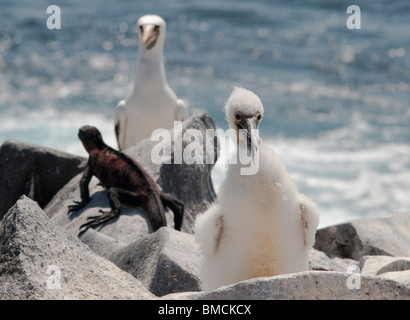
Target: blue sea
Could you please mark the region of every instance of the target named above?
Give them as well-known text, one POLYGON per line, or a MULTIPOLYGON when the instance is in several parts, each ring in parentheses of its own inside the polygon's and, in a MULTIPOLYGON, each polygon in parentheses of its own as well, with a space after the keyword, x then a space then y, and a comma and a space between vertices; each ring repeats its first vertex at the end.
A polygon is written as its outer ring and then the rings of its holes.
MULTIPOLYGON (((191 113, 206 111, 220 128, 228 129, 222 108, 234 85, 240 85, 253 91, 260 96, 265 108, 265 115, 260 127, 261 138, 280 154, 300 190, 314 200, 319 206, 322 227, 355 218, 384 216, 393 212, 410 211, 410 6, 409 0, 347 1, 324 0, 226 1, 193 0, 143 1, 70 0, 49 2, 41 0, 0 0, 0 145, 7 139, 17 139, 85 156, 85 152, 77 137, 77 129, 84 124, 96 125, 102 132, 106 143, 116 147, 113 125, 115 105, 131 91, 138 48, 136 22, 140 16, 150 13, 161 15, 167 21, 167 36, 165 44, 166 70, 168 82, 179 97, 187 101, 191 113), (46 25, 48 5, 58 5, 61 10, 61 30, 49 30, 46 25), (361 29, 347 29, 346 21, 351 15, 345 11, 350 4, 360 6, 361 29)), ((224 167, 218 164, 212 174, 216 190, 224 177, 224 167)))

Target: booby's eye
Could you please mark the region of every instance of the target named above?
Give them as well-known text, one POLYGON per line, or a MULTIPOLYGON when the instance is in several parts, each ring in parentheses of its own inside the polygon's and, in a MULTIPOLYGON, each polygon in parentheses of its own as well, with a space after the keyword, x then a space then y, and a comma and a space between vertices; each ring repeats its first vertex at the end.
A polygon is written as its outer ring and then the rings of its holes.
POLYGON ((236 120, 239 121, 241 120, 241 115, 240 114, 236 114, 235 117, 236 120))
POLYGON ((143 26, 140 26, 139 28, 142 33, 143 31, 143 26))
POLYGON ((157 32, 158 32, 160 27, 158 26, 160 25, 155 25, 154 27, 154 31, 157 32))
POLYGON ((257 119, 259 121, 261 121, 262 116, 260 115, 262 114, 258 114, 257 119))

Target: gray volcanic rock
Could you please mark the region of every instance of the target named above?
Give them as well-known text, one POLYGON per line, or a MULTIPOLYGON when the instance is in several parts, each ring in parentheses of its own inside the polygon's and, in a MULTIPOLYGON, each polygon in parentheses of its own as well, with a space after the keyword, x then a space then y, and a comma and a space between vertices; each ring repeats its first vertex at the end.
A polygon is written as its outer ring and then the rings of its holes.
POLYGON ((8 212, 0 223, 0 299, 150 299, 154 298, 137 279, 116 267, 113 263, 95 254, 77 238, 68 233, 50 220, 36 203, 24 195, 8 212))
POLYGON ((344 258, 346 259, 336 257, 332 258, 329 257, 324 253, 313 248, 312 249, 309 256, 309 260, 310 270, 336 271, 345 272, 347 271, 349 267, 358 265, 358 261, 352 259, 344 258))
POLYGON ((349 258, 357 260, 366 255, 410 256, 410 213, 396 213, 386 217, 376 218, 362 218, 353 220, 349 222, 328 227, 318 230, 316 234, 316 242, 314 247, 318 250, 324 252, 331 257, 349 258))
POLYGON ((201 147, 202 154, 198 157, 202 159, 201 163, 188 164, 183 161, 179 164, 176 159, 175 150, 179 150, 175 146, 174 136, 178 136, 173 129, 169 131, 172 145, 171 146, 170 164, 154 164, 151 155, 153 149, 159 142, 153 141, 146 139, 127 149, 124 152, 134 158, 143 166, 159 185, 163 191, 170 194, 184 203, 185 207, 184 221, 182 231, 189 233, 193 233, 193 227, 195 220, 197 214, 205 211, 216 200, 216 194, 213 187, 211 176, 212 169, 217 159, 218 151, 218 145, 216 139, 209 141, 207 145, 205 140, 206 134, 206 130, 215 130, 215 125, 211 117, 205 114, 199 114, 191 117, 182 123, 182 136, 189 133, 193 135, 189 141, 181 140, 182 146, 181 151, 185 152, 187 147, 195 146, 194 142, 201 147), (206 147, 213 152, 213 163, 208 163, 207 158, 209 155, 206 147))
POLYGON ((389 272, 383 273, 379 275, 379 277, 384 278, 390 279, 400 283, 407 286, 408 287, 410 287, 410 270, 404 270, 406 271, 389 272))
POLYGON ((81 240, 85 243, 96 253, 110 260, 123 270, 128 272, 143 283, 151 292, 157 296, 162 296, 168 293, 190 291, 199 291, 199 250, 192 235, 186 233, 180 232, 168 227, 162 227, 156 232, 142 237, 137 241, 127 245, 123 245, 116 241, 101 233, 91 229, 81 236, 81 240))
MULTIPOLYGON (((175 153, 171 153, 171 164, 154 164, 151 155, 153 149, 159 142, 146 139, 123 151, 141 164, 146 171, 150 174, 159 185, 163 191, 170 194, 184 203, 185 208, 182 232, 193 233, 193 225, 197 214, 206 210, 216 198, 212 183, 210 174, 213 167, 213 163, 207 165, 206 160, 205 143, 202 148, 203 163, 197 164, 174 164, 175 153)), ((87 217, 99 215, 98 209, 108 210, 109 206, 105 190, 97 185, 99 180, 93 178, 90 188, 91 201, 85 208, 68 216, 66 207, 75 200, 80 200, 79 187, 80 174, 72 180, 60 190, 45 209, 48 216, 57 223, 74 234, 78 233, 80 225, 86 222, 87 217)), ((110 221, 101 227, 99 231, 123 243, 132 243, 140 237, 152 232, 144 211, 140 208, 123 206, 121 214, 116 220, 110 221)), ((205 138, 207 129, 215 129, 213 121, 209 116, 203 114, 194 116, 184 121, 182 128, 182 135, 194 128, 195 141, 201 141, 205 138)), ((166 215, 169 227, 173 227, 173 215, 171 210, 166 215)), ((190 141, 182 141, 182 150, 192 145, 190 141)), ((169 133, 174 146, 174 133, 172 129, 169 133)), ((217 144, 212 141, 212 150, 217 151, 217 144)), ((214 152, 216 160, 217 152, 214 152)))
POLYGON ((154 295, 150 294, 147 289, 164 299, 178 300, 183 299, 201 300, 206 299, 256 299, 260 300, 277 299, 410 299, 409 272, 409 257, 366 256, 357 263, 352 259, 330 258, 316 250, 312 250, 310 257, 311 264, 321 270, 338 269, 342 271, 349 266, 358 267, 360 273, 354 274, 347 272, 325 271, 312 271, 248 280, 207 292, 191 292, 199 290, 198 272, 200 259, 197 246, 192 235, 176 231, 169 227, 165 227, 152 234, 147 234, 131 244, 125 244, 93 229, 88 230, 81 238, 82 242, 76 237, 71 235, 49 220, 42 210, 30 199, 23 196, 9 212, 0 225, 0 299, 155 299, 154 295), (55 273, 48 273, 49 266, 57 266, 61 274, 61 288, 57 290, 48 288, 49 280, 55 273), (359 280, 359 288, 350 288, 348 283, 351 276, 359 280), (127 272, 122 271, 104 258, 96 254, 106 257, 127 272))
POLYGON ((86 159, 80 157, 52 149, 13 140, 6 140, 0 148, 0 190, 2 195, 0 198, 0 220, 8 210, 19 198, 23 194, 38 202, 43 209, 57 192, 61 188, 72 178, 81 171, 80 164, 86 159))
POLYGON ((379 275, 388 272, 394 272, 405 271, 410 270, 410 257, 402 257, 380 256, 364 256, 359 262, 359 266, 363 274, 372 275, 379 275))
POLYGON ((178 300, 270 300, 368 300, 380 300, 384 299, 399 300, 410 300, 410 288, 392 280, 369 276, 359 275, 360 279, 360 289, 349 288, 348 283, 348 279, 352 274, 332 271, 309 271, 305 272, 283 275, 273 277, 257 278, 251 279, 210 291, 196 293, 192 292, 170 294, 163 297, 163 299, 178 300))
POLYGON ((410 257, 402 257, 380 256, 364 256, 359 262, 359 266, 362 274, 368 275, 372 275, 384 278, 388 278, 396 281, 408 286, 410 286, 410 257))

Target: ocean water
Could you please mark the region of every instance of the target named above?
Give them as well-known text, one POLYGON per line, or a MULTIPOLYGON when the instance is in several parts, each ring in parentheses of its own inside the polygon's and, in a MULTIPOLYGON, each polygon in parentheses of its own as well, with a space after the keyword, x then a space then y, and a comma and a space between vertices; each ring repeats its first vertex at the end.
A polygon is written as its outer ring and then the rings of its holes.
MULTIPOLYGON (((265 115, 260 127, 261 138, 279 153, 301 192, 305 193, 318 204, 321 216, 321 227, 359 217, 384 216, 390 213, 410 210, 410 4, 407 0, 353 1, 361 10, 361 30, 346 28, 348 1, 306 0, 280 1, 186 1, 180 0, 158 1, 117 1, 77 0, 55 1, 1 0, 0 5, 0 144, 7 139, 17 139, 81 155, 86 155, 77 137, 77 129, 86 123, 100 128, 108 145, 116 146, 113 125, 114 110, 118 101, 126 96, 132 86, 138 47, 136 22, 140 16, 150 13, 159 14, 167 21, 167 36, 165 44, 166 70, 168 82, 180 98, 188 102, 191 112, 208 112, 218 127, 228 129, 222 108, 234 85, 240 85, 257 93, 264 103, 265 115), (61 7, 61 30, 49 30, 46 25, 48 15, 45 10, 51 3, 61 7)), ((224 176, 224 164, 217 164, 212 175, 217 190, 224 176)))

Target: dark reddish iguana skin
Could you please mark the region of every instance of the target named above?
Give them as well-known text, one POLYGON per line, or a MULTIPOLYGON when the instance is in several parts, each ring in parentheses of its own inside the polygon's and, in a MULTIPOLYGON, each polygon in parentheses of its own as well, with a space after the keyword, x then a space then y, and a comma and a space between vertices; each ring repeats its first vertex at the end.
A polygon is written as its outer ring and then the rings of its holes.
POLYGON ((141 206, 145 210, 154 232, 161 227, 166 225, 164 206, 169 207, 174 213, 174 226, 176 230, 180 230, 182 225, 184 206, 181 202, 160 190, 155 182, 149 174, 135 161, 123 153, 115 150, 105 144, 99 131, 95 127, 89 126, 84 126, 79 129, 78 135, 89 155, 89 159, 80 182, 81 202, 75 201, 75 204, 69 206, 69 213, 83 208, 90 200, 88 185, 93 175, 97 177, 103 186, 109 190, 107 194, 112 211, 107 211, 99 210, 103 215, 88 217, 89 221, 81 226, 79 235, 83 234, 89 227, 94 228, 116 217, 120 214, 121 203, 133 206, 141 206))

